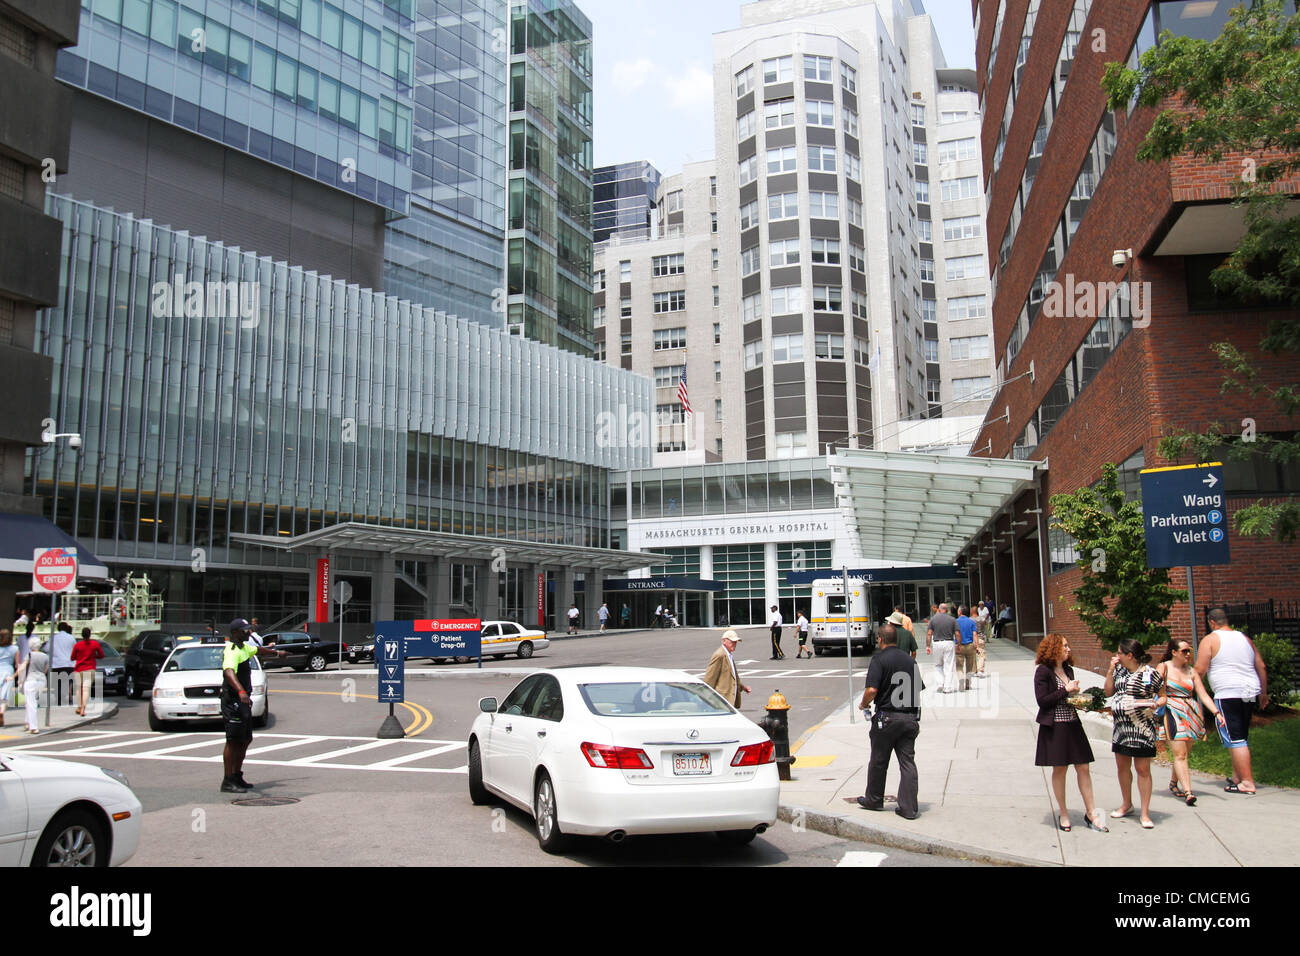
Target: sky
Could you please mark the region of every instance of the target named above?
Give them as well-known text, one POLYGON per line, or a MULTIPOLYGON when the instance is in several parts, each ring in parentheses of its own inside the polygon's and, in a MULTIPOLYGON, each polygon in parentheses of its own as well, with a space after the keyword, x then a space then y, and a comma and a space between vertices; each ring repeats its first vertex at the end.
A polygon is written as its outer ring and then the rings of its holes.
MULTIPOLYGON (((594 161, 597 166, 649 159, 666 176, 680 171, 684 163, 713 158, 712 34, 740 26, 740 0, 576 0, 593 23, 594 113, 594 161)), ((974 44, 970 0, 922 0, 933 19, 949 67, 974 68, 974 44)))

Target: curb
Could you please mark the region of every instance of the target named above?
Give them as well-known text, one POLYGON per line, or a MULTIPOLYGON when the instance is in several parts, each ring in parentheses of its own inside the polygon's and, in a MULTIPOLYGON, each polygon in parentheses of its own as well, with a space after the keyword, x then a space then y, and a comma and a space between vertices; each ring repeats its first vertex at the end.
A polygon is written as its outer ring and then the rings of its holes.
POLYGON ((86 717, 62 726, 46 728, 41 729, 38 734, 29 736, 38 738, 42 736, 48 736, 90 725, 103 720, 116 716, 119 711, 119 705, 114 702, 104 703, 102 711, 98 716, 86 717))
POLYGON ((800 816, 805 827, 830 835, 917 853, 948 857, 964 861, 997 866, 1038 867, 1055 865, 1007 854, 1001 854, 976 849, 947 841, 919 836, 909 832, 863 822, 839 815, 782 803, 778 809, 778 819, 792 823, 800 816))

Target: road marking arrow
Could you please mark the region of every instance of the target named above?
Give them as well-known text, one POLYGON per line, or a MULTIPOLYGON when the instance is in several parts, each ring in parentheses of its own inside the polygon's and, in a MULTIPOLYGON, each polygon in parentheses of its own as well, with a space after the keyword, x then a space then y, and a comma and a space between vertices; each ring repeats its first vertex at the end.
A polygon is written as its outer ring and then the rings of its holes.
POLYGON ((1207 484, 1211 488, 1215 486, 1218 482, 1217 477, 1212 473, 1210 473, 1207 478, 1203 479, 1203 483, 1207 484))

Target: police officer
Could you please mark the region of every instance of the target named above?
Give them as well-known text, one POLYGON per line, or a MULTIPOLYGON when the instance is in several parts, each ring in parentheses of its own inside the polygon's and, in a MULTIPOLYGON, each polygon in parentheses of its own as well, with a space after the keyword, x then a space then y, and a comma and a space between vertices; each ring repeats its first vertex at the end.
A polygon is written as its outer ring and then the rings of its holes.
POLYGON ((899 647, 896 626, 887 622, 878 629, 881 650, 872 657, 866 679, 866 688, 859 707, 864 711, 874 703, 870 734, 871 754, 868 769, 866 795, 858 798, 859 805, 868 810, 883 811, 885 783, 891 754, 897 754, 901 776, 895 813, 907 819, 914 819, 919 815, 918 800, 919 781, 915 761, 915 741, 919 732, 921 677, 917 663, 899 647))
POLYGON ((223 753, 224 776, 220 791, 243 794, 254 787, 242 777, 242 764, 252 737, 251 690, 252 686, 249 660, 258 654, 275 654, 280 657, 287 656, 286 652, 268 647, 259 647, 248 642, 250 627, 248 620, 240 618, 231 622, 229 629, 229 640, 224 647, 222 662, 223 678, 221 696, 222 717, 225 725, 226 743, 223 753))

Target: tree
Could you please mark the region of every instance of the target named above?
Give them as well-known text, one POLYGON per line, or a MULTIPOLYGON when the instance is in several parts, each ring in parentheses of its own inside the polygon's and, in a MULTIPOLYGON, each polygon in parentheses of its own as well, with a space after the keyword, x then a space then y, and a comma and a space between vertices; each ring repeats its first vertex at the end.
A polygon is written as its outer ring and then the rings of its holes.
POLYGON ((1078 602, 1070 606, 1105 648, 1114 651, 1121 639, 1134 638, 1149 646, 1170 640, 1170 629, 1164 625, 1175 602, 1187 599, 1187 591, 1171 588, 1167 569, 1147 568, 1143 512, 1137 502, 1128 500, 1118 484, 1118 467, 1112 463, 1106 463, 1100 483, 1068 494, 1054 494, 1050 500, 1053 524, 1075 539, 1080 556, 1076 564, 1083 570, 1083 583, 1073 592, 1078 602))
MULTIPOLYGON (((1108 65, 1102 84, 1113 110, 1127 105, 1135 95, 1139 107, 1166 106, 1155 119, 1136 155, 1141 161, 1162 162, 1183 154, 1220 163, 1227 152, 1244 155, 1236 202, 1244 206, 1247 232, 1235 250, 1209 277, 1217 292, 1235 299, 1300 310, 1300 216, 1287 216, 1300 163, 1300 21, 1294 0, 1254 0, 1233 10, 1228 24, 1213 42, 1162 33, 1158 45, 1143 53, 1136 70, 1117 62, 1108 65)), ((1224 456, 1241 461, 1263 457, 1283 465, 1300 460, 1300 436, 1258 435, 1249 419, 1240 426, 1216 423, 1198 435, 1184 430, 1162 437, 1158 451, 1169 461, 1191 456, 1200 463, 1224 456)), ((1288 417, 1300 412, 1300 389, 1262 381, 1254 359, 1226 341, 1211 345, 1226 370, 1222 391, 1244 391, 1274 404, 1288 417)), ((1300 528, 1300 502, 1258 503, 1238 510, 1234 519, 1238 533, 1293 542, 1300 528)), ((1300 319, 1293 313, 1273 320, 1259 343, 1261 351, 1274 354, 1300 353, 1300 319)))

